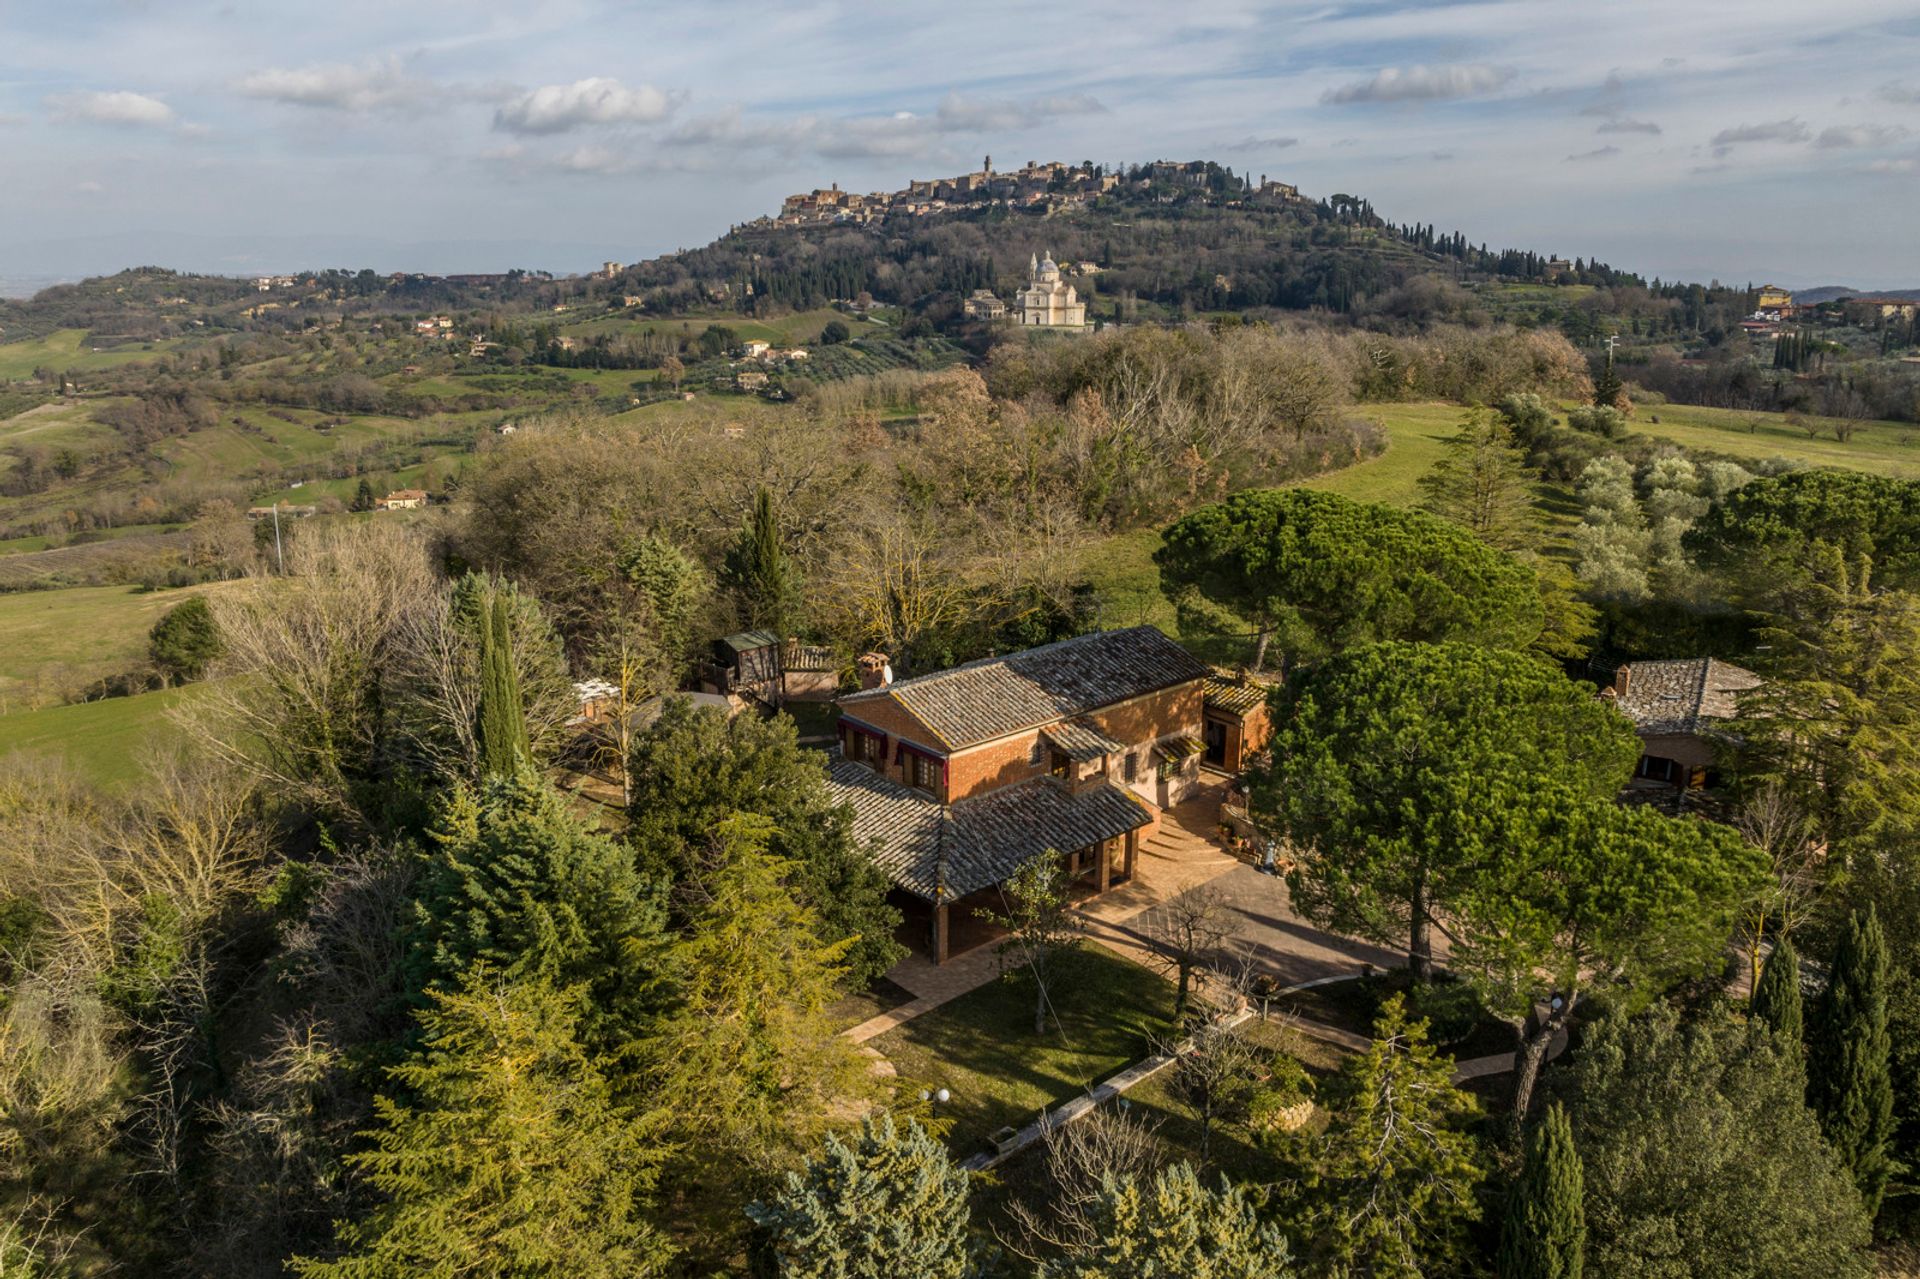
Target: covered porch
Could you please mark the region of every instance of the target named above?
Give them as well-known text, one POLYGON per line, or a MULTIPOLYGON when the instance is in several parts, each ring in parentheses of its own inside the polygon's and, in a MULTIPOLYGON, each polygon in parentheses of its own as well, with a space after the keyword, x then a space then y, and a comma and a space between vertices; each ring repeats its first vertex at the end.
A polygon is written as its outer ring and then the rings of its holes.
MULTIPOLYGON (((936 966, 946 964, 951 957, 1000 941, 1006 934, 992 919, 1005 914, 1009 905, 1002 883, 998 882, 939 903, 899 888, 889 895, 903 917, 895 938, 936 966)), ((1071 878, 1069 892, 1076 906, 1134 883, 1145 827, 1059 855, 1071 878)))

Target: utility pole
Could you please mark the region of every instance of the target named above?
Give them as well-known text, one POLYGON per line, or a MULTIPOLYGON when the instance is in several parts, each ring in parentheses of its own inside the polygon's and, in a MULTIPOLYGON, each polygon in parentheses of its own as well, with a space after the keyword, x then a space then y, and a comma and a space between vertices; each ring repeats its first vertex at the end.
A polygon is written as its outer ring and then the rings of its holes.
POLYGON ((277 499, 273 508, 273 516, 277 571, 278 575, 284 575, 284 565, 278 509, 280 503, 277 499))

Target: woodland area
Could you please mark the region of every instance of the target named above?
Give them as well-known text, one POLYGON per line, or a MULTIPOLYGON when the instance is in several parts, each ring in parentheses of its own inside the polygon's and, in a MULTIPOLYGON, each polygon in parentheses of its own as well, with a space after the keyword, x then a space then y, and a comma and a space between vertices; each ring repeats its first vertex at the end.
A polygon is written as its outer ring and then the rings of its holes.
MULTIPOLYGON (((1911 853, 1920 806, 1910 655, 1920 638, 1920 484, 1864 474, 1735 464, 1636 435, 1619 391, 1559 336, 1486 326, 1393 337, 1325 329, 1189 325, 997 348, 981 367, 846 380, 701 430, 617 422, 586 409, 548 414, 483 452, 449 507, 410 520, 321 518, 285 528, 279 558, 218 511, 201 518, 211 570, 237 580, 155 632, 155 660, 198 690, 171 745, 119 794, 22 755, 0 773, 0 1261, 19 1275, 782 1274, 1372 1276, 1862 1276, 1915 1225, 1904 1169, 1920 1151, 1920 950, 1911 853), (970 1182, 938 1109, 874 1075, 832 1011, 898 960, 897 913, 789 717, 725 717, 672 700, 640 732, 579 735, 573 679, 605 679, 623 711, 680 686, 714 635, 744 626, 892 658, 903 676, 1100 627, 1105 601, 1078 569, 1093 543, 1157 530, 1156 579, 1196 652, 1277 673, 1275 750, 1249 777, 1253 810, 1299 850, 1293 899, 1315 923, 1404 948, 1410 969, 1369 1012, 1369 1048, 1315 1072, 1256 1032, 1210 1029, 1199 1001, 1176 1001, 1162 1032, 1198 1036, 1169 1085, 1197 1139, 1110 1111, 1037 1150, 1007 1195, 970 1182), (1640 750, 1629 726, 1580 679, 1588 664, 1684 645, 1751 663, 1768 682, 1740 714, 1721 821, 1616 804, 1640 750), (1416 394, 1468 404, 1410 511, 1286 485, 1380 453, 1358 403, 1416 394), (1509 1092, 1486 1097, 1453 1083, 1447 1045, 1476 1023, 1506 1027, 1522 1065, 1509 1092), (553 781, 588 766, 618 778, 619 803, 588 804, 553 781), (1296 1133, 1269 1120, 1307 1099, 1324 1120, 1296 1133)), ((1062 966, 1087 960, 1047 858, 1021 872, 1007 926, 1062 966)))

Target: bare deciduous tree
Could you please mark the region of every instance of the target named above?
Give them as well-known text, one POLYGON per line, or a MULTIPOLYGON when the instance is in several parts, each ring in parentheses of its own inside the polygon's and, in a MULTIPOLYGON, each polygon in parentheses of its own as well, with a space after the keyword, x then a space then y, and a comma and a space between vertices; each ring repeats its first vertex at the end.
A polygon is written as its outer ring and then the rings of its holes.
POLYGON ((384 724, 377 691, 380 674, 397 658, 400 621, 435 595, 438 588, 424 536, 409 526, 354 524, 305 529, 290 552, 285 577, 256 576, 245 588, 223 592, 209 599, 226 648, 204 696, 182 714, 189 732, 282 797, 336 818, 357 822, 356 791, 374 769, 384 724))
POLYGON ((1775 943, 1786 938, 1809 916, 1823 886, 1822 867, 1826 854, 1814 816, 1787 786, 1769 781, 1742 799, 1733 823, 1752 844, 1768 854, 1771 872, 1761 892, 1742 907, 1741 930, 1744 937, 1750 989, 1757 980, 1770 929, 1775 943))
POLYGON ((1103 1183, 1111 1177, 1149 1176, 1165 1164, 1165 1148, 1158 1135, 1158 1125, 1129 1109, 1099 1106, 1073 1122, 1042 1130, 1042 1172, 1031 1196, 1014 1200, 1009 1209, 1014 1228, 999 1237, 1008 1248, 1028 1260, 1082 1250, 1098 1242, 1103 1183))
POLYGON ((1174 1016, 1178 1019, 1186 1014, 1194 982, 1215 968, 1231 925, 1231 907, 1222 893, 1213 885, 1201 885, 1176 896, 1153 909, 1147 920, 1147 931, 1155 946, 1148 954, 1156 963, 1175 975, 1177 986, 1174 1016))

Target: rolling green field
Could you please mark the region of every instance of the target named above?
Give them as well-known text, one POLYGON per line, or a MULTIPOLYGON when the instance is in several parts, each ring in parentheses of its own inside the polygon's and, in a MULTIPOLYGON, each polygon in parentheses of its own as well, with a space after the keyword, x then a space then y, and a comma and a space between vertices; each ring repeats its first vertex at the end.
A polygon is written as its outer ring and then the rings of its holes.
POLYGON ((0 715, 0 757, 16 751, 65 759, 84 775, 110 788, 126 785, 138 776, 143 752, 162 741, 171 728, 166 716, 170 709, 197 694, 197 685, 132 696, 0 715))
POLYGON ((230 589, 232 583, 216 583, 187 589, 147 592, 124 586, 84 587, 0 594, 0 712, 28 710, 62 701, 62 695, 95 680, 134 668, 145 658, 150 628, 168 611, 190 597, 230 589))
POLYGON ((1388 449, 1378 457, 1301 481, 1301 485, 1359 500, 1409 506, 1418 501, 1418 481, 1444 453, 1445 442, 1458 430, 1465 411, 1459 406, 1446 403, 1367 405, 1359 414, 1380 424, 1389 433, 1388 449))
POLYGON ((1682 446, 1756 460, 1783 458, 1809 465, 1858 470, 1902 478, 1920 477, 1920 428, 1905 422, 1863 422, 1849 441, 1841 443, 1832 436, 1832 419, 1807 417, 1807 430, 1788 422, 1786 414, 1753 412, 1668 404, 1639 407, 1630 427, 1634 432, 1672 440, 1682 446))
POLYGON ((36 367, 49 366, 59 371, 108 368, 151 357, 176 345, 174 339, 147 343, 133 343, 107 350, 92 350, 86 342, 86 331, 78 329, 61 329, 39 340, 0 344, 0 379, 29 377, 36 367))
POLYGON ((94 420, 91 414, 98 402, 81 400, 64 400, 40 405, 0 421, 0 445, 19 445, 52 448, 70 447, 82 449, 110 444, 117 440, 117 434, 109 427, 94 420))

